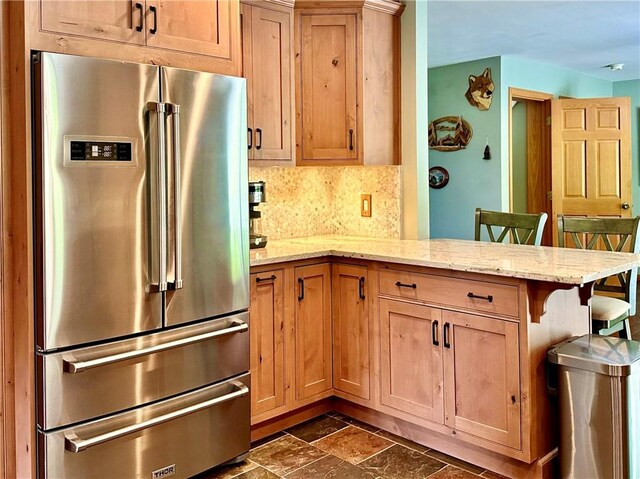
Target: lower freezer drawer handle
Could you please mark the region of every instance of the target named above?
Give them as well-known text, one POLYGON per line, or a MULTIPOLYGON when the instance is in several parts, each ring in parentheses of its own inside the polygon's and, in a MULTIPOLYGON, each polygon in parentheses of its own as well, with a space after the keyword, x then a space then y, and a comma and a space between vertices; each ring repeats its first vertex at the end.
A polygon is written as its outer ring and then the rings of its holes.
POLYGON ((235 381, 231 384, 237 389, 230 393, 175 411, 139 423, 92 437, 88 439, 81 439, 74 435, 70 437, 65 436, 65 450, 74 453, 81 452, 91 447, 96 446, 115 439, 176 419, 240 397, 246 396, 249 392, 249 388, 239 381, 235 381))
POLYGON ((140 357, 200 342, 219 337, 237 333, 243 333, 248 331, 248 324, 240 319, 234 319, 230 327, 194 336, 179 339, 141 349, 130 351, 83 361, 76 361, 67 359, 63 359, 63 371, 66 373, 79 373, 89 369, 107 365, 140 357))

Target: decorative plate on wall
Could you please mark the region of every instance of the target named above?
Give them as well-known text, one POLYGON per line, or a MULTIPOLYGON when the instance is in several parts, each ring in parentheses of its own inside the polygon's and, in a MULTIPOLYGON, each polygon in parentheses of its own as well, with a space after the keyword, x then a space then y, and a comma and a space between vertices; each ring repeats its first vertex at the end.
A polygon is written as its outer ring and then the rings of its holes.
POLYGON ((449 175, 447 170, 443 167, 438 166, 434 166, 429 169, 429 185, 431 188, 438 189, 442 188, 447 185, 449 179, 449 175))

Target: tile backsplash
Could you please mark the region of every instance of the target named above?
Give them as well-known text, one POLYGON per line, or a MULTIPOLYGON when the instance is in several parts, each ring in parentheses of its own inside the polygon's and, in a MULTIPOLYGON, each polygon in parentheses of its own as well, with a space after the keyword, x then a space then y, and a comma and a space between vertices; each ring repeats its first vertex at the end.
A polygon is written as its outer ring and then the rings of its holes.
POLYGON ((265 180, 267 202, 259 207, 262 212, 262 232, 272 239, 281 239, 326 234, 358 235, 385 238, 401 238, 401 166, 385 166, 365 167, 249 167, 249 181, 265 180), (364 192, 372 195, 372 217, 360 217, 360 196, 364 192))

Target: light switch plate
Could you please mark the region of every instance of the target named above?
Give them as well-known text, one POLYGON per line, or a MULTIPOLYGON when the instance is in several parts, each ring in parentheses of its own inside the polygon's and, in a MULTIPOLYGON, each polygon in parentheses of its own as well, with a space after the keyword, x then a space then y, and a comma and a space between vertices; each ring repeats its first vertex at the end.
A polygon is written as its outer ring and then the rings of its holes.
POLYGON ((372 210, 371 201, 371 194, 361 194, 361 216, 364 217, 371 217, 371 208, 372 210))

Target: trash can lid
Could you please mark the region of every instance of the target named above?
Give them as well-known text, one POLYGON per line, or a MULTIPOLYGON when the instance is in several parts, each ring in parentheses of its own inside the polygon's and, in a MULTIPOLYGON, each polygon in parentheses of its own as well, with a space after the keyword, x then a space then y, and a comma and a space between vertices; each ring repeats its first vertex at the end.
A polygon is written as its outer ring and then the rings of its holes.
POLYGON ((555 364, 598 373, 610 376, 627 376, 640 369, 640 342, 607 336, 593 335, 585 335, 559 344, 548 351, 547 357, 549 361, 555 364))

